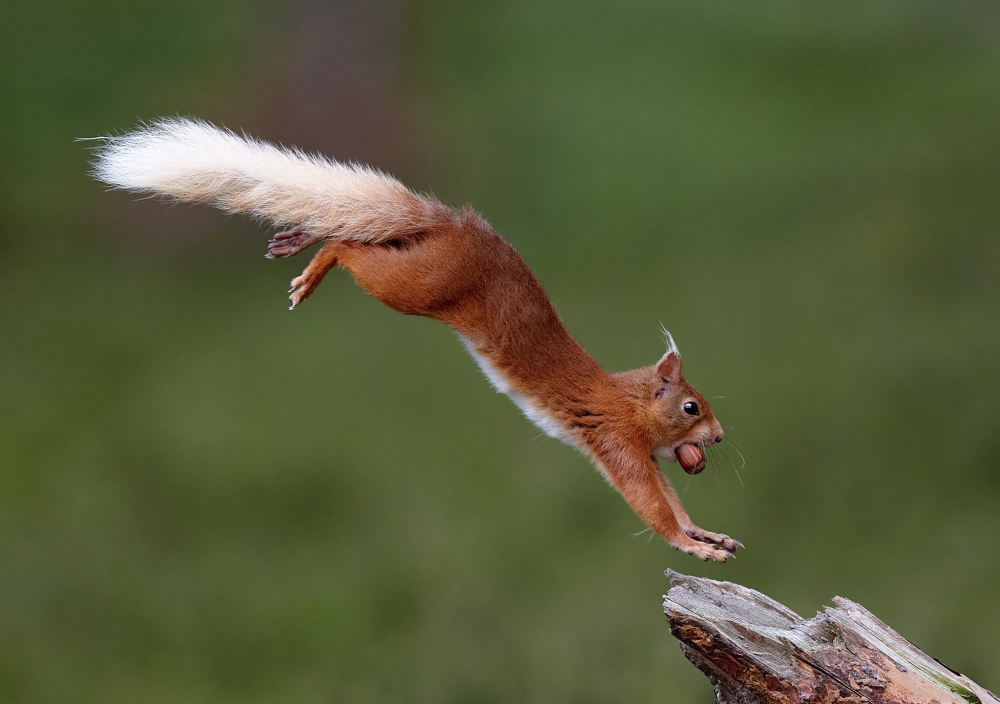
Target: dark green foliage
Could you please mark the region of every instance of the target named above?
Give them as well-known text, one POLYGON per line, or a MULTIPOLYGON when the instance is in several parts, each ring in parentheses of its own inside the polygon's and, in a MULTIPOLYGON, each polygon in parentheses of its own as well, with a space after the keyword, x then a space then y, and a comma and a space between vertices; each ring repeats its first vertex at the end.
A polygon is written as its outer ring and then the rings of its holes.
POLYGON ((675 334, 686 369, 748 458, 741 480, 721 456, 693 480, 669 467, 695 522, 746 543, 735 564, 703 565, 637 533, 644 527, 581 456, 545 438, 487 385, 447 328, 380 308, 339 272, 295 313, 286 312, 283 290, 306 261, 266 262, 263 228, 183 206, 139 205, 86 179, 86 149, 71 139, 132 127, 137 119, 184 112, 241 126, 291 40, 288 9, 261 3, 4 3, 0 17, 0 700, 12 702, 304 702, 710 701, 707 683, 680 655, 659 611, 664 567, 742 582, 809 615, 835 593, 862 603, 927 652, 995 690, 1000 659, 1000 409, 1000 237, 1000 15, 988 3, 844 3, 818 5, 722 3, 577 3, 549 1, 502 3, 438 1, 407 7, 399 56, 409 128, 424 165, 403 176, 414 186, 480 209, 535 268, 572 333, 610 370, 648 364, 661 353, 660 321, 675 334))

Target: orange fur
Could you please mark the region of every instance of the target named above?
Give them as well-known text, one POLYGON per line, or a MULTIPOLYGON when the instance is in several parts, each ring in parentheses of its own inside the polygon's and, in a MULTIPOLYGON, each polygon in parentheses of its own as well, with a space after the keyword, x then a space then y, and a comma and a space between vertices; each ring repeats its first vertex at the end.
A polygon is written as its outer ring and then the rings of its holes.
MULTIPOLYGON (((292 307, 308 296, 330 268, 342 265, 374 298, 402 313, 436 318, 458 331, 512 389, 562 427, 568 441, 588 453, 634 510, 655 531, 676 548, 705 559, 727 560, 740 543, 727 537, 694 527, 653 455, 658 450, 670 451, 685 441, 704 445, 721 440, 723 433, 704 398, 681 377, 679 355, 671 351, 658 365, 618 374, 609 374, 570 337, 536 278, 512 246, 471 209, 454 212, 442 206, 436 223, 431 228, 398 240, 374 244, 351 241, 327 241, 300 277, 293 281, 292 307), (695 423, 687 414, 667 412, 667 404, 678 406, 693 399, 701 411, 695 423)), ((290 234, 282 233, 272 244, 272 252, 281 251, 290 234)))
POLYGON ((292 281, 292 309, 313 293, 331 267, 342 265, 376 299, 400 312, 438 319, 456 330, 493 385, 510 397, 542 430, 586 452, 640 517, 674 547, 704 559, 726 560, 741 544, 725 536, 694 527, 655 459, 677 460, 676 449, 685 442, 703 446, 722 440, 723 433, 707 402, 682 376, 680 355, 672 344, 658 364, 619 374, 609 374, 569 336, 536 278, 511 245, 471 208, 455 212, 431 198, 416 195, 382 172, 268 144, 195 120, 166 118, 123 136, 106 138, 97 153, 93 175, 111 186, 183 200, 208 202, 230 212, 246 213, 294 229, 277 234, 269 246, 269 257, 289 257, 318 242, 325 242, 301 276, 292 281))

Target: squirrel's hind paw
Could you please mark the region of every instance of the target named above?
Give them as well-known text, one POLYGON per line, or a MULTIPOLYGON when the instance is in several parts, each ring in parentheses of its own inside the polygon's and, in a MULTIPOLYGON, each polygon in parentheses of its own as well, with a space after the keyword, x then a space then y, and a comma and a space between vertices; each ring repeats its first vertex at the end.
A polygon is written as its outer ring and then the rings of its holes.
POLYGON ((341 245, 336 242, 327 242, 316 254, 301 275, 292 280, 289 299, 291 303, 290 310, 293 309, 314 292, 330 269, 337 264, 337 253, 341 245))
POLYGON ((320 283, 322 276, 310 276, 308 271, 292 280, 289 299, 291 303, 289 310, 293 310, 304 300, 309 297, 320 283))
POLYGON ((293 256, 312 245, 321 239, 319 236, 299 230, 293 230, 278 233, 274 235, 268 244, 268 251, 265 256, 270 259, 293 256))

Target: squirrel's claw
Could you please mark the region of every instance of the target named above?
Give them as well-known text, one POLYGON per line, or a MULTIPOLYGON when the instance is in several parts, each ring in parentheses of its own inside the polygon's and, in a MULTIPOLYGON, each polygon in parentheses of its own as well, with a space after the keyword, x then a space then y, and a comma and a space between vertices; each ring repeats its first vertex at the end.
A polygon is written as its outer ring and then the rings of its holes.
MULTIPOLYGON (((330 269, 337 264, 337 252, 340 246, 337 242, 329 242, 319 250, 301 275, 292 280, 289 291, 291 304, 290 309, 291 311, 314 292, 330 269)), ((293 239, 301 233, 279 233, 276 237, 287 235, 283 241, 293 239)))
POLYGON ((736 547, 729 549, 725 546, 721 544, 714 544, 695 540, 685 536, 685 539, 675 542, 671 540, 671 546, 680 551, 694 556, 704 561, 713 560, 719 562, 724 563, 731 558, 735 558, 734 552, 736 547))
POLYGON ((733 553, 719 546, 712 546, 702 543, 695 542, 693 546, 689 547, 681 547, 680 550, 699 558, 703 561, 707 561, 711 560, 724 563, 730 558, 736 558, 733 553))
POLYGON ((289 310, 293 310, 304 300, 309 297, 320 283, 322 276, 311 276, 306 272, 292 280, 289 299, 291 303, 289 310))
POLYGON ((703 530, 695 526, 692 526, 685 529, 684 534, 693 540, 698 542, 720 547, 729 553, 734 555, 738 548, 744 548, 743 544, 739 541, 733 539, 726 535, 703 530))

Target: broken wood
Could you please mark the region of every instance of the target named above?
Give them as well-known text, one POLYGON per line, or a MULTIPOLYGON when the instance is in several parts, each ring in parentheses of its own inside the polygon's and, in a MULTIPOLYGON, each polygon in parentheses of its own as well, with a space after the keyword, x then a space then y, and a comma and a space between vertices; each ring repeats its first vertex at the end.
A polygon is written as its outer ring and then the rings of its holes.
POLYGON ((715 689, 718 704, 835 704, 843 702, 882 704, 1000 704, 996 695, 920 651, 860 605, 840 597, 808 621, 761 593, 736 584, 688 576, 669 570, 665 573, 672 586, 664 600, 664 609, 672 634, 679 639, 684 655, 709 677, 715 689))

